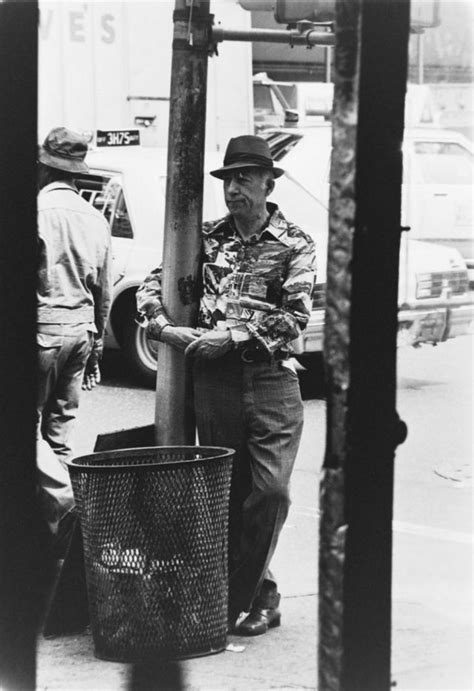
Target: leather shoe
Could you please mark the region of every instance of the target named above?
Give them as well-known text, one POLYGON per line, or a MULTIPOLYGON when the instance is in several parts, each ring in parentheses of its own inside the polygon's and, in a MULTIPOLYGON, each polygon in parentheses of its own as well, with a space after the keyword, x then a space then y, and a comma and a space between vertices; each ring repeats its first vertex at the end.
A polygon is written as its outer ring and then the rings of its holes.
POLYGON ((247 617, 240 623, 238 623, 234 629, 233 633, 237 635, 248 636, 256 636, 266 633, 268 629, 280 626, 281 622, 281 612, 277 607, 269 608, 265 608, 254 606, 247 617))

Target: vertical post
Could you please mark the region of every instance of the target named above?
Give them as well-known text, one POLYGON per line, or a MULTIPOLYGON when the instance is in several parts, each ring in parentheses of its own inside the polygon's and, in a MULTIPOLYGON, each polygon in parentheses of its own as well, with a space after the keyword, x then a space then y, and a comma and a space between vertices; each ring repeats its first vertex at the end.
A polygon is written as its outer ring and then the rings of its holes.
POLYGON ((333 46, 324 46, 325 56, 325 81, 328 83, 332 81, 331 76, 332 58, 332 54, 333 46))
POLYGON ((45 534, 40 531, 40 518, 36 500, 35 430, 36 426, 36 262, 37 247, 36 230, 37 90, 37 48, 38 10, 36 2, 0 2, 0 161, 0 323, 3 327, 0 342, 0 667, 0 687, 13 691, 35 689, 36 659, 36 640, 45 574, 45 534))
POLYGON ((424 84, 424 35, 421 31, 417 36, 417 57, 418 79, 418 84, 424 84))
POLYGON ((396 445, 403 441, 405 429, 396 414, 396 366, 397 304, 402 166, 401 151, 408 56, 409 0, 336 0, 335 88, 331 177, 325 352, 327 383, 327 436, 321 490, 319 618, 319 691, 389 691, 390 685, 392 526, 393 502, 393 464, 396 445))
MULTIPOLYGON (((168 150, 168 169, 163 260, 163 297, 165 307, 170 317, 179 325, 195 326, 198 306, 198 275, 202 214, 202 207, 207 77, 207 66, 212 20, 209 10, 209 0, 176 0, 174 21, 168 150)), ((169 345, 160 343, 158 350, 158 368, 156 394, 155 422, 156 442, 162 445, 195 444, 194 416, 188 375, 186 371, 184 356, 169 345)))

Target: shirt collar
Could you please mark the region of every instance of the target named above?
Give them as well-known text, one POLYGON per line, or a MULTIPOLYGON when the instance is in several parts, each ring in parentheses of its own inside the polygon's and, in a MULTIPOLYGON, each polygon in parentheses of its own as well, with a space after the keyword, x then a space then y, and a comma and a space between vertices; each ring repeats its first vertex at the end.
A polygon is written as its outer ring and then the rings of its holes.
MULTIPOLYGON (((267 209, 270 214, 270 217, 258 236, 251 236, 259 240, 262 238, 264 234, 268 233, 276 239, 286 245, 289 245, 286 237, 287 223, 277 204, 271 202, 267 202, 267 209)), ((232 220, 232 216, 228 213, 224 218, 219 221, 208 231, 208 235, 211 235, 221 229, 225 223, 234 235, 238 233, 232 220)))
POLYGON ((57 181, 50 183, 42 188, 39 192, 47 192, 55 190, 67 190, 72 191, 78 194, 78 190, 75 184, 64 181, 57 181))

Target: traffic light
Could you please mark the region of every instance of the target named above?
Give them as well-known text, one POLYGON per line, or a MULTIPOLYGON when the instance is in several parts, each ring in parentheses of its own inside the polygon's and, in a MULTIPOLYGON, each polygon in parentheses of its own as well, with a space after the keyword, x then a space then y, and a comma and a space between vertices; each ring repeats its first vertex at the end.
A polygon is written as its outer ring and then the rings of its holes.
POLYGON ((275 19, 278 23, 287 24, 293 24, 300 21, 306 20, 316 23, 325 23, 334 21, 335 17, 335 4, 336 0, 239 0, 239 3, 244 9, 254 11, 273 11, 275 19))

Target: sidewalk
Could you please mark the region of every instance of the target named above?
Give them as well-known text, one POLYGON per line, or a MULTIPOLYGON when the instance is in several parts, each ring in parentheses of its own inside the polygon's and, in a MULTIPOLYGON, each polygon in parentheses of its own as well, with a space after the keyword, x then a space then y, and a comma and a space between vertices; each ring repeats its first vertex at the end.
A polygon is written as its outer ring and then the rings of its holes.
MULTIPOLYGON (((186 691, 202 691, 210 689, 222 691, 263 691, 269 689, 316 689, 316 596, 286 598, 283 603, 282 626, 260 637, 248 638, 229 636, 228 642, 245 649, 240 652, 225 651, 214 655, 183 661, 179 665, 186 691)), ((74 691, 81 689, 108 691, 127 689, 131 670, 129 665, 102 661, 94 658, 92 639, 89 633, 50 640, 41 640, 39 647, 38 689, 56 691, 74 691)))
MULTIPOLYGON (((436 513, 427 519, 425 506, 418 516, 410 517, 418 523, 395 522, 394 531, 393 613, 392 620, 392 676, 395 691, 472 691, 472 537, 462 523, 447 523, 453 530, 444 530, 444 521, 436 513)), ((268 691, 272 689, 317 690, 317 605, 319 464, 313 459, 322 458, 323 435, 316 436, 321 448, 316 448, 310 425, 307 425, 292 482, 293 503, 272 564, 282 595, 282 626, 256 638, 229 637, 229 642, 245 648, 240 652, 226 651, 215 655, 184 661, 180 665, 185 691, 268 691)), ((47 640, 39 639, 37 691, 120 691, 130 689, 130 665, 96 660, 90 634, 47 640)), ((457 489, 454 497, 435 491, 441 480, 429 483, 426 497, 432 497, 435 506, 455 506, 457 514, 473 498, 469 487, 457 489)), ((308 401, 307 405, 312 427, 324 429, 324 407, 321 401, 308 401)), ((400 483, 404 492, 408 484, 400 483)), ((406 454, 412 453, 407 445, 406 454)), ((412 484, 418 480, 409 478, 412 484)))
MULTIPOLYGON (((272 568, 277 575, 282 598, 282 625, 261 636, 250 638, 228 636, 228 643, 238 647, 240 652, 225 651, 214 655, 183 661, 180 665, 185 691, 266 691, 270 689, 304 689, 315 690, 317 685, 317 549, 318 522, 317 501, 318 481, 315 473, 301 468, 295 471, 292 482, 294 499, 272 563, 272 568)), ((37 687, 39 691, 73 691, 85 689, 89 691, 117 691, 129 688, 130 665, 101 661, 94 657, 93 643, 90 634, 39 640, 37 687)))
MULTIPOLYGON (((462 541, 449 543, 429 537, 396 532, 394 537, 395 559, 393 597, 392 658, 392 679, 397 691, 472 691, 472 595, 470 591, 470 564, 472 545, 462 541), (423 571, 412 575, 419 554, 423 554, 423 571), (446 580, 446 573, 455 570, 454 579, 446 580)), ((228 641, 234 649, 210 656, 183 661, 179 665, 184 691, 267 691, 271 689, 317 690, 317 594, 308 592, 308 561, 316 562, 316 542, 306 541, 306 553, 301 548, 301 541, 314 522, 314 516, 304 516, 297 505, 282 538, 282 548, 277 555, 276 566, 282 573, 282 626, 256 638, 229 636, 228 641)), ((95 658, 92 639, 89 633, 39 641, 37 690, 42 691, 116 691, 130 689, 130 665, 102 661, 95 658)))

